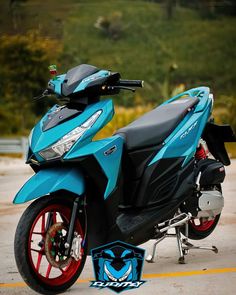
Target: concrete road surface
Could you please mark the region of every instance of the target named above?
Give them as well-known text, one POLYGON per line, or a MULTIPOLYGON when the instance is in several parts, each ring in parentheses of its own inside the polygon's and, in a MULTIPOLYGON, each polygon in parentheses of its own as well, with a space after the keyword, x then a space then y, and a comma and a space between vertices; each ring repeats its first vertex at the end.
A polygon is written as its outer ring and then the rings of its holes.
MULTIPOLYGON (((158 246, 157 250, 156 263, 150 264, 144 263, 143 278, 147 282, 138 289, 123 292, 129 294, 148 294, 152 295, 161 294, 176 294, 197 295, 201 294, 232 295, 236 294, 236 162, 234 159, 231 166, 226 168, 227 174, 226 180, 223 186, 223 190, 225 199, 225 205, 219 225, 211 236, 204 240, 195 242, 198 245, 213 245, 217 246, 219 250, 218 254, 209 251, 199 250, 194 250, 187 256, 187 264, 181 265, 177 264, 178 254, 175 239, 166 239, 158 246)), ((13 160, 5 158, 0 158, 0 294, 36 294, 32 290, 26 287, 16 268, 13 252, 13 242, 15 229, 18 221, 26 206, 24 205, 12 205, 11 202, 14 196, 21 186, 32 174, 31 170, 18 159, 13 160)), ((84 270, 79 280, 66 294, 114 294, 112 291, 107 289, 99 290, 89 287, 89 280, 93 279, 93 271, 90 256, 87 260, 84 270)), ((146 254, 150 250, 153 242, 151 241, 140 246, 146 249, 146 254)))

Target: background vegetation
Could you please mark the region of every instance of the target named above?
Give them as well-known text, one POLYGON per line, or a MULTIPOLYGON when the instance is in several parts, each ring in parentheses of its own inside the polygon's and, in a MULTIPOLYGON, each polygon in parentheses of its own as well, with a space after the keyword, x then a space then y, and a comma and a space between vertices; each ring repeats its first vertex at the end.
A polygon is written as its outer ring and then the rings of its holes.
POLYGON ((194 0, 190 1, 180 0, 147 1, 135 0, 86 0, 50 0, 46 1, 32 0, 0 0, 1 7, 0 34, 0 136, 27 134, 31 128, 48 106, 55 101, 49 99, 39 103, 32 102, 32 97, 38 94, 41 88, 45 88, 49 76, 47 68, 49 64, 56 63, 61 73, 81 63, 93 64, 99 67, 121 72, 123 78, 145 80, 145 89, 137 91, 136 95, 124 93, 114 98, 117 105, 117 114, 113 122, 104 130, 102 135, 107 135, 163 101, 174 93, 196 86, 205 85, 211 88, 216 98, 216 113, 217 121, 224 123, 229 122, 236 128, 236 104, 235 100, 236 84, 236 6, 233 1, 215 0, 194 0))

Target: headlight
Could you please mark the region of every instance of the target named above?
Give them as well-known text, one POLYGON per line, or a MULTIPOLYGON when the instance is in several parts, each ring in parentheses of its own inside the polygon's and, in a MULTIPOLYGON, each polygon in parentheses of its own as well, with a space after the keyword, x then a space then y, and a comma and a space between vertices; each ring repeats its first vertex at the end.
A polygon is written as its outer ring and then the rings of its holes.
POLYGON ((40 156, 41 156, 46 160, 50 160, 54 159, 59 158, 67 152, 68 152, 73 145, 87 130, 91 128, 101 114, 103 110, 100 110, 95 113, 86 121, 81 125, 77 127, 68 133, 64 136, 58 141, 50 147, 39 152, 40 156))

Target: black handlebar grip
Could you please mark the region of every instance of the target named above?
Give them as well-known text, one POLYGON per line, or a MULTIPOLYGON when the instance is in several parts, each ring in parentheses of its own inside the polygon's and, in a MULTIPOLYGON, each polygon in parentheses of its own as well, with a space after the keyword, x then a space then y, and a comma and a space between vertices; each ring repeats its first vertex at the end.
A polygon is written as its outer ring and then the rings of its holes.
POLYGON ((144 85, 143 86, 144 82, 143 80, 128 80, 120 79, 118 83, 119 86, 132 87, 141 87, 141 89, 144 85))

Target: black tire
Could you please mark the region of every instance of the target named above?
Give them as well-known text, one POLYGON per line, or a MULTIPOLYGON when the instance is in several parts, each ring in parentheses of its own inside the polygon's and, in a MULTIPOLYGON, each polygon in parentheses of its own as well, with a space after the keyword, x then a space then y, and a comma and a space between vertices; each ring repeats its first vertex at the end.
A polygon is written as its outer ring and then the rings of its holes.
MULTIPOLYGON (((194 240, 200 240, 204 239, 210 235, 214 230, 218 223, 220 218, 220 214, 216 216, 213 223, 212 224, 208 229, 203 231, 204 230, 199 230, 195 227, 193 225, 191 221, 189 221, 188 226, 189 226, 188 233, 188 238, 194 240)), ((184 236, 185 234, 185 227, 181 227, 181 232, 184 236)))
MULTIPOLYGON (((32 254, 31 245, 33 237, 32 234, 37 216, 40 216, 40 212, 51 212, 49 211, 42 211, 55 206, 62 208, 63 206, 65 212, 71 212, 73 204, 73 197, 64 196, 64 198, 57 196, 54 197, 50 196, 46 196, 35 201, 27 208, 21 217, 16 230, 14 245, 15 259, 20 274, 28 286, 37 292, 43 294, 57 294, 65 291, 74 284, 83 269, 87 255, 87 236, 85 231, 86 229, 86 222, 85 218, 86 214, 81 214, 80 218, 78 217, 76 221, 76 226, 83 229, 83 236, 84 240, 82 250, 83 251, 82 258, 77 262, 73 259, 70 260, 68 268, 70 273, 66 273, 67 269, 56 278, 57 282, 53 286, 47 282, 54 279, 49 277, 52 268, 52 266, 47 277, 47 273, 45 279, 41 278, 40 267, 37 274, 36 268, 34 268, 32 254), (60 285, 60 277, 65 276, 65 273, 68 277, 68 281, 66 281, 67 277, 63 277, 63 281, 60 285), (74 264, 76 267, 76 272, 75 274, 73 269, 74 264)), ((37 233, 37 234, 42 236, 42 240, 44 244, 39 252, 45 250, 45 244, 43 240, 43 234, 37 233)), ((43 259, 48 265, 48 269, 50 264, 45 254, 41 254, 44 255, 43 259)), ((43 233, 46 237, 46 228, 43 233)), ((43 220, 42 225, 47 223, 43 220)), ((44 219, 41 216, 39 220, 44 219)), ((37 253, 38 259, 40 254, 37 253)), ((58 256, 58 260, 62 257, 58 256)), ((47 213, 42 213, 46 216, 47 213)), ((55 224, 59 222, 56 220, 55 224)), ((61 215, 56 215, 57 216, 63 216, 61 215)), ((56 271, 60 270, 54 269, 56 271)))

